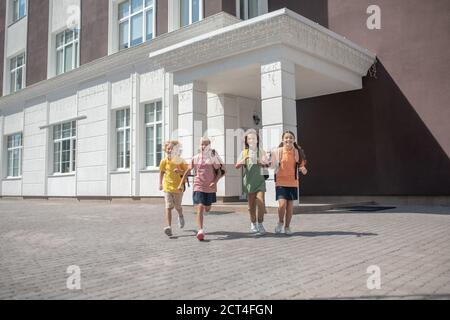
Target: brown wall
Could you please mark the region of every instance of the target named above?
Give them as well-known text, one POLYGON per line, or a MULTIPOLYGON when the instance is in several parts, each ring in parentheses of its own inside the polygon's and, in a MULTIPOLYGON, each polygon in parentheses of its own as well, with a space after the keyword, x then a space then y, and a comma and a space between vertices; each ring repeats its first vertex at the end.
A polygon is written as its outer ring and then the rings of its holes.
POLYGON ((84 64, 107 55, 108 51, 108 0, 81 0, 81 19, 80 52, 80 65, 84 64))
POLYGON ((204 9, 205 17, 207 17, 218 13, 222 11, 226 12, 232 15, 236 15, 236 5, 235 0, 204 0, 204 9))
MULTIPOLYGON (((328 26, 328 0, 268 0, 268 6, 269 12, 271 12, 285 7, 300 14, 305 17, 310 19, 326 27, 328 26)), ((352 0, 349 2, 353 2, 352 0)))
POLYGON ((28 25, 27 48, 27 59, 26 64, 27 74, 26 81, 28 86, 43 80, 47 79, 47 63, 48 43, 47 38, 48 32, 49 10, 49 0, 30 0, 28 6, 28 25))
POLYGON ((309 158, 310 175, 303 180, 301 188, 304 195, 450 195, 450 111, 449 107, 450 95, 450 39, 447 34, 450 29, 450 2, 446 0, 421 1, 417 0, 377 0, 382 12, 382 30, 368 30, 366 26, 366 9, 373 1, 361 0, 329 0, 328 5, 329 14, 328 18, 329 28, 377 54, 379 61, 377 65, 377 78, 365 77, 363 90, 320 97, 298 101, 299 138, 309 158))
POLYGON ((168 32, 168 0, 157 0, 156 3, 156 36, 158 36, 168 32))
POLYGON ((3 91, 3 77, 4 57, 5 34, 5 29, 6 7, 6 1, 0 1, 0 96, 4 95, 3 94, 2 89, 3 91))

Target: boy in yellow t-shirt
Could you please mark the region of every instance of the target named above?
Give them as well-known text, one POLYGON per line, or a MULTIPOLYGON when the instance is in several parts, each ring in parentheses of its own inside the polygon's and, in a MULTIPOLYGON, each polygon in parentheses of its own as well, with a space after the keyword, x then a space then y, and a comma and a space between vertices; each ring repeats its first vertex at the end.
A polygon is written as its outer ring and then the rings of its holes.
POLYGON ((180 143, 177 141, 169 141, 165 143, 164 150, 166 154, 166 158, 161 161, 160 166, 160 190, 163 190, 165 194, 165 216, 167 225, 164 229, 165 234, 168 236, 172 236, 172 230, 171 226, 172 220, 172 211, 174 207, 178 213, 178 227, 183 228, 185 224, 182 207, 181 202, 182 204, 183 191, 179 190, 178 187, 181 183, 182 177, 188 168, 186 163, 180 156, 180 143))

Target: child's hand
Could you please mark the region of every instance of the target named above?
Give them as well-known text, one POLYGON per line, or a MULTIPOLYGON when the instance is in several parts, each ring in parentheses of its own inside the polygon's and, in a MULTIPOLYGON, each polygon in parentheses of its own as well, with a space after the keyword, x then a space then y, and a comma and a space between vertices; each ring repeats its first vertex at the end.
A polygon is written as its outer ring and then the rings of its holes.
POLYGON ((161 192, 163 190, 163 186, 164 185, 160 184, 159 189, 161 192))
POLYGON ((304 167, 300 167, 300 170, 303 175, 306 175, 308 173, 308 169, 307 171, 306 167, 302 166, 304 167))
POLYGON ((183 188, 181 184, 180 184, 177 189, 181 191, 183 191, 183 188))
POLYGON ((184 171, 178 168, 175 168, 174 172, 178 174, 183 174, 184 172, 184 171))
POLYGON ((217 183, 213 182, 208 186, 211 188, 215 186, 216 184, 217 183))

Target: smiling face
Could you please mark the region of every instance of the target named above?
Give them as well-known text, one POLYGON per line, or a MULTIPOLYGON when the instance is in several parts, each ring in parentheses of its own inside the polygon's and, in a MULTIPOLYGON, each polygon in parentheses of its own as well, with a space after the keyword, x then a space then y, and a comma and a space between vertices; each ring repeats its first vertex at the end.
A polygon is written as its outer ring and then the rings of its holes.
POLYGON ((207 139, 202 138, 200 142, 200 147, 201 151, 208 151, 210 145, 210 141, 211 140, 207 139))
POLYGON ((255 133, 251 133, 247 135, 246 138, 247 143, 250 149, 256 149, 258 144, 258 138, 256 134, 255 133))
POLYGON ((284 146, 288 148, 292 148, 294 146, 295 138, 291 133, 285 133, 283 136, 283 142, 284 146))

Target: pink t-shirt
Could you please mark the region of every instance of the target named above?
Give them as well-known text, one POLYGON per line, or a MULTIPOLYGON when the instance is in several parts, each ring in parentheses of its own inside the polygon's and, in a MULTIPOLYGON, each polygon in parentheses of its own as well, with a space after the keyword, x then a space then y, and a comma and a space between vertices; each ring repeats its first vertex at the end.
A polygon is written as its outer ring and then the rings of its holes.
POLYGON ((213 157, 210 152, 202 152, 193 157, 189 168, 195 170, 194 184, 193 187, 194 192, 217 193, 217 186, 210 187, 210 185, 216 178, 214 169, 219 169, 222 162, 220 158, 217 154, 213 157))

